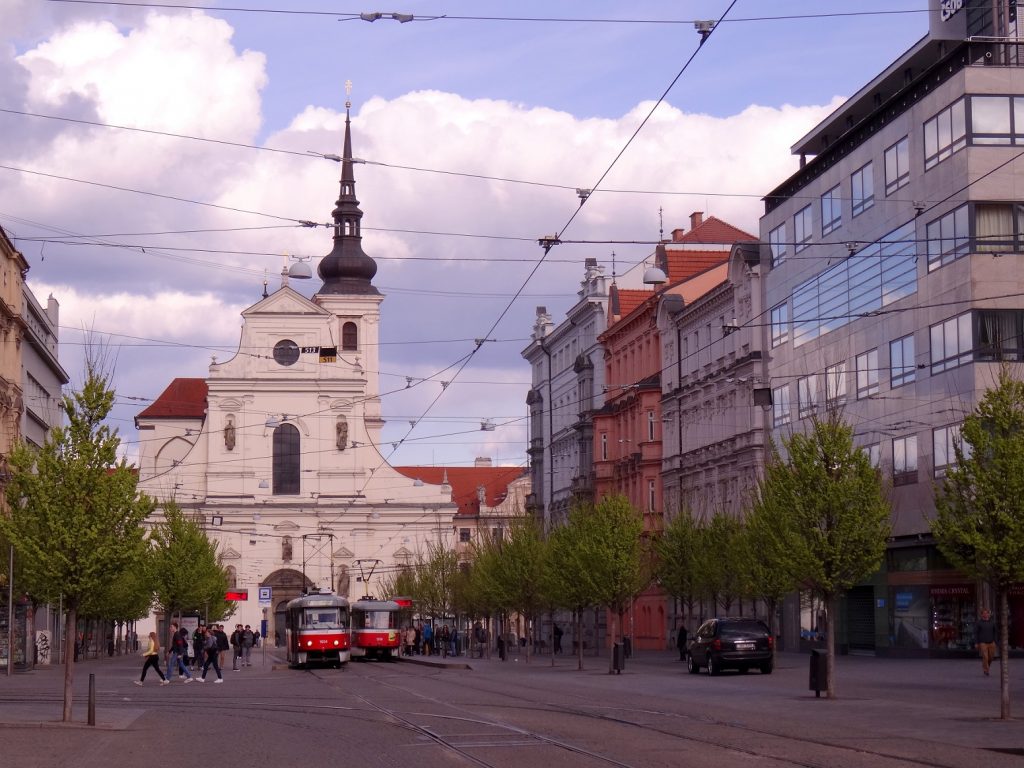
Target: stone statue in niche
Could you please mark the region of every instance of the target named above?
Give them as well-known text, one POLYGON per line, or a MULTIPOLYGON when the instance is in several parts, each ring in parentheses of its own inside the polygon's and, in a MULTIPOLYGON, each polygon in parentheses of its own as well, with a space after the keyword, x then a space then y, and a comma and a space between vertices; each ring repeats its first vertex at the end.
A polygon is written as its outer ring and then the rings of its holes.
POLYGON ((344 416, 339 416, 336 425, 336 444, 339 451, 344 451, 348 444, 348 435, 349 429, 347 421, 344 416))
POLYGON ((291 537, 286 535, 282 539, 282 558, 283 562, 291 562, 293 553, 292 548, 292 542, 291 537))
POLYGON ((226 421, 223 433, 225 446, 228 451, 232 451, 234 449, 236 442, 236 432, 233 417, 229 416, 226 421))

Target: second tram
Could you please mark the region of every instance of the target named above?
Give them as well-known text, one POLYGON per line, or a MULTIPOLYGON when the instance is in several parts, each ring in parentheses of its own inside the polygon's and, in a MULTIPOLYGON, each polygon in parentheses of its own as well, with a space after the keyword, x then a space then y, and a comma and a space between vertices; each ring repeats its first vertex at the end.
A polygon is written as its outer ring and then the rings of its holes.
POLYGON ((365 597, 351 604, 352 645, 351 655, 355 658, 374 658, 387 661, 398 655, 401 643, 401 627, 399 623, 399 614, 401 607, 398 602, 387 600, 378 600, 371 597, 365 597))
POLYGON ((332 665, 339 668, 349 661, 351 653, 350 630, 350 607, 347 599, 330 593, 313 592, 290 601, 286 607, 286 633, 287 661, 291 667, 301 667, 316 664, 332 665))

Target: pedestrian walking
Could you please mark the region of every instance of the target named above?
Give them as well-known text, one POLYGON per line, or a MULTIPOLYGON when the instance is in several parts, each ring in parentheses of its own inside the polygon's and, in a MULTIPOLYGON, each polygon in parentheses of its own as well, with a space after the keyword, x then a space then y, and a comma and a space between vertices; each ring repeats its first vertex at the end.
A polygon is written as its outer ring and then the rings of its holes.
POLYGON ((218 651, 218 666, 223 668, 224 662, 224 653, 230 649, 230 645, 228 636, 224 630, 224 625, 220 624, 215 626, 214 632, 217 643, 218 651))
POLYGON ((218 637, 214 629, 206 629, 204 636, 204 649, 206 656, 202 670, 202 676, 196 679, 201 683, 205 683, 205 678, 209 668, 212 665, 217 675, 217 679, 214 683, 222 683, 223 679, 219 659, 220 650, 218 637))
POLYGON ((171 622, 171 646, 168 652, 168 668, 167 675, 168 679, 172 679, 178 674, 182 675, 184 683, 189 683, 193 680, 185 661, 189 642, 188 631, 184 629, 179 630, 177 622, 171 622))
POLYGON ((447 657, 450 645, 451 634, 448 625, 444 624, 440 631, 438 640, 442 658, 447 657))
POLYGON ((676 644, 680 655, 680 661, 685 661, 686 659, 688 634, 686 627, 684 625, 680 625, 677 632, 677 640, 676 644))
POLYGON ((416 637, 416 633, 415 628, 410 624, 406 629, 404 636, 405 656, 412 656, 415 645, 416 637))
POLYGON ((205 626, 201 621, 192 635, 193 655, 192 660, 194 671, 200 671, 205 658, 204 644, 205 638, 205 626))
POLYGON ((232 671, 239 671, 242 653, 241 644, 242 624, 237 624, 230 637, 230 644, 232 652, 232 658, 233 662, 232 671))
POLYGON ((996 636, 997 630, 995 622, 991 618, 991 612, 986 608, 981 611, 981 617, 975 625, 975 643, 981 657, 984 676, 990 676, 990 665, 996 653, 996 636))
POLYGON ((432 626, 429 622, 423 625, 422 632, 423 653, 428 656, 432 655, 433 649, 433 630, 432 626))
POLYGON ((169 681, 161 670, 159 663, 159 653, 160 647, 156 632, 149 632, 149 643, 147 649, 144 653, 145 662, 142 668, 140 680, 133 681, 137 686, 142 686, 149 668, 153 667, 161 680, 161 685, 169 684, 169 681))
POLYGON ((562 648, 561 644, 563 635, 563 630, 559 627, 557 623, 553 623, 553 650, 554 654, 562 654, 562 648))

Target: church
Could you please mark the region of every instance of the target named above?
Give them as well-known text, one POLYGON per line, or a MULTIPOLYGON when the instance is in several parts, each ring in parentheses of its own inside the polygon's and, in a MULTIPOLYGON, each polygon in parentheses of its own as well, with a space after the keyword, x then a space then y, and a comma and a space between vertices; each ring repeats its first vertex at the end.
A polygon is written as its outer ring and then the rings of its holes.
POLYGON ((177 378, 135 420, 140 439, 139 490, 162 502, 173 500, 201 520, 208 536, 217 543, 238 607, 229 621, 261 627, 267 637, 282 636, 285 603, 314 586, 353 598, 380 593, 382 580, 435 543, 451 547, 457 509, 448 480, 431 485, 407 469, 404 475, 390 466, 380 452, 382 426, 378 342, 383 296, 373 284, 378 265, 361 248, 361 211, 355 192, 348 102, 339 199, 333 212, 333 247, 317 267, 322 286, 310 300, 289 286, 286 271, 280 288, 242 312, 243 323, 238 350, 232 359, 211 364, 207 378, 177 378))

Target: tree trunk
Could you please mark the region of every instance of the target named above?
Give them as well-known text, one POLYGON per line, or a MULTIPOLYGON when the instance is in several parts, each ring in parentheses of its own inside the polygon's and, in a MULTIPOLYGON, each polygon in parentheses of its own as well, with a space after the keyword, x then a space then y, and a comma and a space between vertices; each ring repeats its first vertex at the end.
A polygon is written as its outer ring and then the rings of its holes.
POLYGON ((551 635, 550 648, 551 666, 555 667, 555 612, 553 608, 549 613, 551 622, 551 635))
POLYGON ((1008 629, 1009 623, 1008 590, 1001 587, 998 591, 999 608, 999 621, 1000 641, 999 645, 1001 708, 1001 720, 1011 720, 1009 677, 1009 634, 1008 629))
POLYGON ((827 665, 826 669, 827 685, 827 698, 832 699, 836 698, 835 681, 835 624, 834 617, 836 600, 830 597, 823 600, 826 623, 826 653, 827 665))
MULTIPOLYGON (((62 722, 72 722, 73 684, 75 648, 71 646, 65 651, 65 666, 62 722)), ((66 636, 72 638, 71 642, 77 643, 77 607, 72 603, 68 609, 66 624, 66 636)))
POLYGON ((619 611, 617 609, 611 611, 612 621, 609 634, 611 642, 609 650, 609 674, 615 674, 614 661, 614 650, 618 633, 618 625, 619 611))

